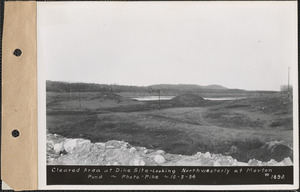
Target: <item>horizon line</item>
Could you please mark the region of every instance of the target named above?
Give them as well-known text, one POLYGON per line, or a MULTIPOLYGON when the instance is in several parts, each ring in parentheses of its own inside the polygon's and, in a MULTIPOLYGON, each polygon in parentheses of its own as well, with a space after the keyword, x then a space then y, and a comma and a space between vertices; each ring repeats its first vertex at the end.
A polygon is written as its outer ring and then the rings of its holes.
MULTIPOLYGON (((65 83, 71 83, 69 84, 76 83, 92 84, 105 85, 111 85, 128 86, 145 87, 150 87, 156 85, 194 85, 202 87, 205 87, 214 85, 224 87, 223 91, 224 90, 228 89, 231 90, 236 90, 253 91, 265 91, 276 92, 280 92, 280 90, 253 90, 238 88, 229 88, 219 84, 200 85, 199 84, 191 83, 173 83, 175 84, 169 83, 163 83, 147 85, 131 85, 112 83, 103 83, 87 82, 73 81, 55 80, 51 80, 47 79, 46 81, 58 82, 65 83)), ((280 86, 284 86, 286 85, 282 85, 280 86)), ((291 84, 290 86, 292 86, 291 84)))

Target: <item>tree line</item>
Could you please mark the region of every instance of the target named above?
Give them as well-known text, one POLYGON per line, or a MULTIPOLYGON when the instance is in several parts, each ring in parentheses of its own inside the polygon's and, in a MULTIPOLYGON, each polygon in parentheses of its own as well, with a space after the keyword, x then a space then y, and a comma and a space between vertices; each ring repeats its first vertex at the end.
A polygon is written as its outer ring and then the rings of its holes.
POLYGON ((111 84, 113 85, 105 84, 85 83, 76 83, 62 82, 50 81, 46 81, 46 91, 51 92, 144 92, 155 91, 150 86, 146 87, 140 86, 131 86, 121 85, 111 84))

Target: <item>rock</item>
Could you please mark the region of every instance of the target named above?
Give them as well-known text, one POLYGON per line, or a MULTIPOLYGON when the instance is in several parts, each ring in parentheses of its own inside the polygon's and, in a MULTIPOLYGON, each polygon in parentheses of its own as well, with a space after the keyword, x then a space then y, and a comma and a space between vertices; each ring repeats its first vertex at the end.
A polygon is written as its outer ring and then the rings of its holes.
POLYGON ((53 140, 47 140, 46 144, 47 142, 47 145, 49 145, 53 147, 55 143, 54 142, 53 140))
POLYGON ((67 153, 72 153, 77 150, 80 150, 82 152, 86 152, 90 150, 91 142, 90 140, 78 139, 66 139, 64 143, 64 148, 67 153))
POLYGON ((130 145, 128 143, 124 143, 121 148, 126 148, 130 145))
POLYGON ((106 146, 112 146, 114 148, 123 148, 126 147, 124 148, 128 147, 128 143, 127 143, 123 141, 111 140, 106 142, 106 146))
MULTIPOLYGON (((274 141, 267 143, 252 152, 259 152, 256 157, 260 156, 273 155, 277 158, 269 158, 266 160, 259 159, 254 156, 250 155, 249 156, 254 157, 246 163, 240 162, 230 156, 224 156, 224 154, 212 154, 209 152, 203 153, 199 152, 194 155, 169 154, 162 150, 147 149, 143 147, 133 147, 126 142, 113 140, 102 143, 93 143, 89 140, 81 139, 68 139, 58 135, 56 139, 53 134, 47 134, 47 163, 54 165, 68 164, 69 165, 123 165, 138 166, 153 165, 176 166, 288 166, 293 165, 292 159, 289 155, 292 150, 292 145, 283 141, 274 141), (279 156, 284 157, 280 160, 276 160, 279 156)), ((229 151, 231 153, 235 153, 237 150, 236 146, 232 146, 229 151)))
POLYGON ((208 152, 207 151, 204 155, 205 158, 211 158, 211 154, 208 152))
POLYGON ((78 143, 78 149, 75 149, 79 152, 77 153, 86 153, 90 151, 91 145, 91 141, 89 140, 79 140, 78 143))
POLYGON ((143 151, 147 148, 144 147, 135 147, 137 151, 143 151))
POLYGON ((147 164, 142 160, 140 160, 140 164, 141 166, 145 166, 147 164))
MULTIPOLYGON (((237 162, 236 165, 239 166, 250 166, 246 163, 242 162, 237 162)), ((235 165, 234 164, 234 166, 235 166, 235 165)))
POLYGON ((55 145, 53 141, 51 140, 52 141, 47 141, 46 146, 47 153, 53 150, 54 150, 54 145, 55 145))
POLYGON ((138 157, 137 157, 133 159, 129 162, 129 165, 136 166, 144 166, 145 164, 144 160, 138 157))
POLYGON ((55 144, 53 148, 54 148, 55 155, 56 154, 60 154, 64 149, 64 144, 62 143, 59 143, 55 144))
POLYGON ((233 160, 231 165, 234 166, 238 166, 238 163, 236 159, 233 160))
POLYGON ((131 153, 133 153, 137 151, 136 148, 132 147, 129 149, 130 154, 131 153))
POLYGON ((248 161, 248 165, 251 166, 257 166, 262 165, 262 162, 255 159, 251 159, 248 161))
POLYGON ((156 151, 157 154, 161 154, 161 155, 165 154, 165 151, 161 150, 156 151))
POLYGON ((213 165, 214 166, 221 166, 221 164, 217 161, 215 161, 213 165))
POLYGON ((114 149, 115 147, 111 145, 107 146, 106 145, 106 149, 114 149))
POLYGON ((293 165, 293 163, 289 157, 286 158, 282 161, 280 162, 285 166, 289 166, 293 165))
POLYGON ((266 165, 270 166, 274 166, 278 165, 278 162, 273 159, 272 159, 266 163, 268 164, 266 165))
POLYGON ((164 157, 161 155, 156 155, 154 158, 155 163, 160 164, 164 163, 166 161, 164 157))
POLYGON ((77 143, 77 139, 66 139, 65 143, 64 144, 64 148, 67 153, 72 153, 74 149, 78 146, 77 143))
POLYGON ((98 142, 94 144, 96 145, 96 146, 101 148, 105 148, 105 143, 102 143, 98 142))
POLYGON ((140 165, 140 160, 138 159, 134 159, 132 165, 136 166, 140 165))

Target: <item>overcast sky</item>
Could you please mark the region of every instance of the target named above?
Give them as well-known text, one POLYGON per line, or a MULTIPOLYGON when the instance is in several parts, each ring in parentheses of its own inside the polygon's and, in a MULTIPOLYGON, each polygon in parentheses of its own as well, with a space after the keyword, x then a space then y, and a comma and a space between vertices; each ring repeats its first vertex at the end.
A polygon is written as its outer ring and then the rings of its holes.
POLYGON ((64 2, 56 3, 38 2, 38 65, 46 65, 46 79, 60 81, 84 82, 127 85, 178 84, 195 84, 204 85, 217 84, 232 88, 238 88, 250 90, 279 90, 280 85, 287 84, 288 65, 294 72, 297 64, 297 16, 296 12, 297 2, 269 2, 124 2, 64 2))

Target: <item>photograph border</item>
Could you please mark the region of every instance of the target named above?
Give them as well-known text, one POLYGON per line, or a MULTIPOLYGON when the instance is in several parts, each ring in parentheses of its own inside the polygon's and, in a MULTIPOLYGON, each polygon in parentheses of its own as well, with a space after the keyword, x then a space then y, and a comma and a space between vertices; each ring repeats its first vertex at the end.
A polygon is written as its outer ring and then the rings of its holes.
MULTIPOLYGON (((48 190, 54 189, 71 190, 131 190, 208 190, 206 189, 213 190, 269 190, 273 189, 280 190, 291 190, 299 188, 299 131, 297 128, 299 124, 298 103, 298 66, 292 66, 297 68, 296 70, 293 70, 293 86, 294 84, 293 94, 293 146, 298 146, 294 148, 293 163, 294 161, 293 169, 294 171, 293 176, 294 184, 290 185, 280 185, 276 184, 256 185, 257 184, 251 185, 136 185, 132 186, 124 185, 51 185, 47 185, 46 180, 47 175, 46 164, 46 95, 46 83, 45 75, 46 71, 44 66, 39 61, 39 56, 38 59, 38 119, 38 131, 39 169, 39 185, 39 189, 48 190)), ((221 1, 225 3, 231 3, 228 1, 221 1)), ((38 43, 38 51, 40 45, 38 43)), ((69 1, 64 3, 70 3, 69 1)), ((37 2, 38 5, 41 2, 37 2)), ((54 3, 53 1, 48 3, 54 3)), ((39 34, 36 35, 39 37, 39 34)), ((295 45, 297 50, 297 46, 295 45)))

